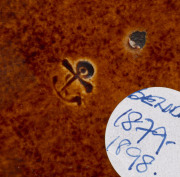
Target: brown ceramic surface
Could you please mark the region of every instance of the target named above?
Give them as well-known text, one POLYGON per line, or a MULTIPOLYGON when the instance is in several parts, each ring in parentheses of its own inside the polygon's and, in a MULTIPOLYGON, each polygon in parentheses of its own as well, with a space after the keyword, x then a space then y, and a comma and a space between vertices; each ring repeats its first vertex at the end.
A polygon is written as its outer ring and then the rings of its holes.
POLYGON ((170 0, 143 1, 139 0, 25 0, 0 0, 0 177, 119 177, 111 165, 106 154, 105 145, 105 133, 106 125, 111 114, 118 103, 129 94, 142 88, 160 86, 180 90, 180 36, 180 1, 170 0), (62 99, 58 94, 67 82, 74 76, 62 63, 65 58, 72 66, 75 73, 78 61, 87 61, 94 66, 94 75, 90 78, 81 79, 94 87, 89 94, 78 78, 61 93, 62 99), (128 46, 129 35, 136 30, 141 31, 146 31, 146 43, 143 49, 133 49, 128 46), (68 101, 76 96, 81 97, 81 105, 68 101), (57 83, 53 85, 53 76, 57 77, 57 83))

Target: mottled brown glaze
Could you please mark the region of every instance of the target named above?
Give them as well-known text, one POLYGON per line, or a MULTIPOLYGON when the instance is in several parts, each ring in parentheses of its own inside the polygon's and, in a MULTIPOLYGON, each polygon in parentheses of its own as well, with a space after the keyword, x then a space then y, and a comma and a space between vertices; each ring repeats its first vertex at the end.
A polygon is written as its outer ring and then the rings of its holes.
POLYGON ((106 154, 105 145, 105 133, 106 125, 111 114, 118 103, 129 94, 142 88, 160 86, 180 90, 180 46, 179 33, 180 1, 170 0, 151 1, 133 0, 59 0, 0 0, 0 7, 0 177, 119 177, 111 165, 106 154), (74 69, 80 60, 89 61, 94 67, 95 71, 93 77, 85 80, 93 85, 92 93, 86 93, 83 85, 77 79, 69 86, 66 94, 80 95, 82 99, 82 104, 70 103, 65 101, 58 96, 53 86, 53 77, 58 76, 57 89, 61 89, 67 82, 72 75, 62 64, 63 59, 68 59, 74 69), (146 31, 146 43, 142 50, 131 49, 128 44, 129 35, 135 31, 146 31))

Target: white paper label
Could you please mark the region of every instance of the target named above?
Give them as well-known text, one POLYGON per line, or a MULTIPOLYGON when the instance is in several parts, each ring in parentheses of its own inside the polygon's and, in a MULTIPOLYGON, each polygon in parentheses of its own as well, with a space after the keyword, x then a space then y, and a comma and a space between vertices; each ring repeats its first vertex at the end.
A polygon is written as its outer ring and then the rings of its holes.
POLYGON ((113 112, 108 122, 105 137, 105 142, 107 154, 112 165, 117 172, 122 177, 179 177, 180 175, 180 92, 172 89, 160 87, 153 87, 151 88, 143 89, 132 94, 127 97, 121 102, 118 105, 113 112))

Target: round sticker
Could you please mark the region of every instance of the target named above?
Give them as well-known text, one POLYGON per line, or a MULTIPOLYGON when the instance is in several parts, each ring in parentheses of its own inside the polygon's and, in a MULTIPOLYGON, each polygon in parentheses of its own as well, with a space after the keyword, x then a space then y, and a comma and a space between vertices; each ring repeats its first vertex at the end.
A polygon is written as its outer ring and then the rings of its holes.
POLYGON ((180 92, 172 89, 160 87, 153 87, 140 90, 128 96, 121 102, 120 102, 111 115, 107 125, 105 137, 105 142, 107 154, 112 165, 118 174, 122 177, 152 177, 156 176, 161 177, 180 177, 180 92))

